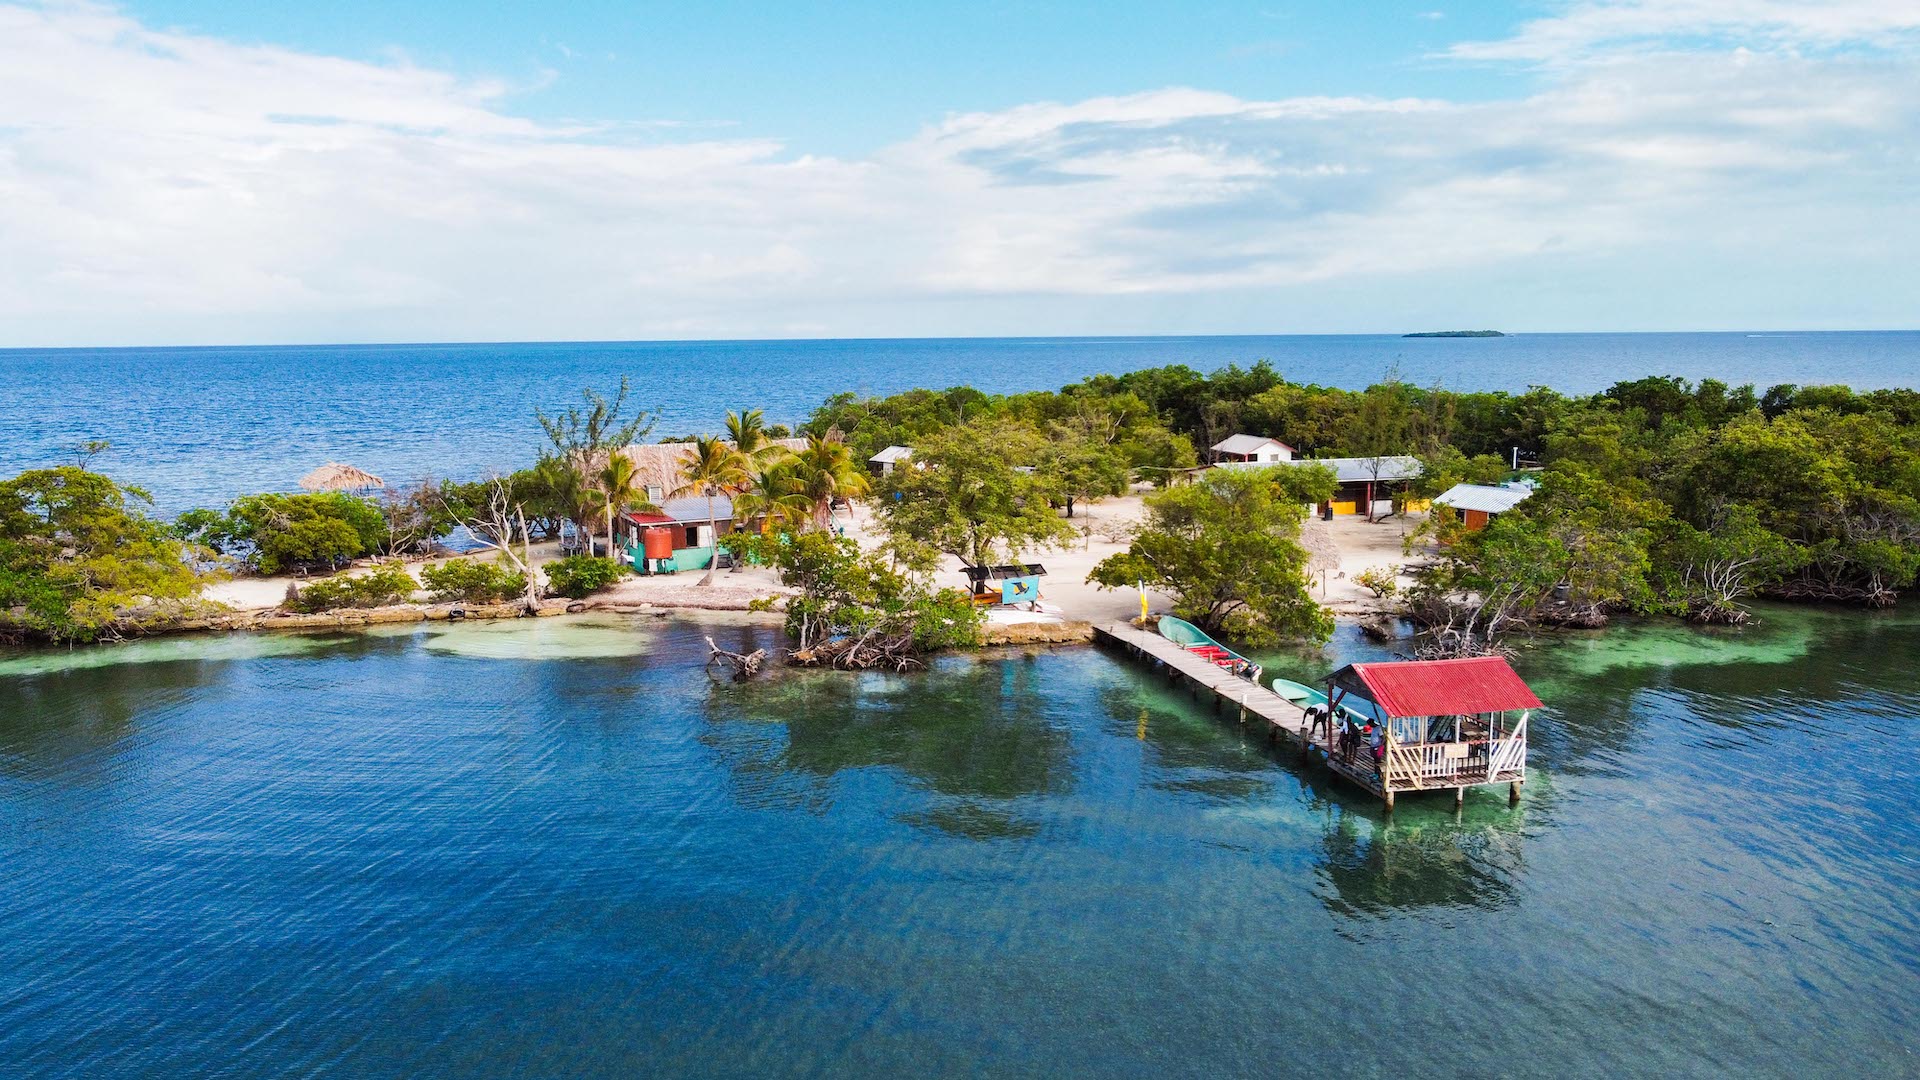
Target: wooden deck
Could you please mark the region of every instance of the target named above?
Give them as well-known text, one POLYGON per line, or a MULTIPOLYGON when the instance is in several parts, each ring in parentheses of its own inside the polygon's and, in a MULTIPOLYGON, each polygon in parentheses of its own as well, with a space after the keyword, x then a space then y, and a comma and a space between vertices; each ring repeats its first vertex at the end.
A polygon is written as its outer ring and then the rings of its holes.
POLYGON ((1273 691, 1231 673, 1187 651, 1157 633, 1121 622, 1094 626, 1095 641, 1120 646, 1142 660, 1153 662, 1172 679, 1183 678, 1197 697, 1210 697, 1215 715, 1236 715, 1241 723, 1260 725, 1271 742, 1290 741, 1304 752, 1320 749, 1328 768, 1378 797, 1386 797, 1371 759, 1345 762, 1321 731, 1310 731, 1302 709, 1273 691))
POLYGON ((1196 698, 1209 698, 1216 715, 1234 714, 1242 724, 1256 724, 1265 730, 1270 742, 1290 741, 1305 755, 1314 751, 1327 768, 1384 801, 1392 810, 1395 793, 1453 790, 1457 806, 1467 787, 1510 783, 1510 798, 1518 799, 1519 784, 1524 782, 1526 719, 1523 715, 1511 744, 1505 748, 1481 746, 1494 756, 1456 763, 1425 759, 1442 752, 1437 744, 1393 746, 1388 763, 1392 784, 1384 784, 1378 767, 1363 747, 1351 761, 1344 759, 1325 731, 1312 729, 1302 709, 1278 694, 1190 652, 1156 632, 1120 622, 1094 626, 1095 642, 1117 646, 1166 673, 1169 681, 1184 680, 1196 698))

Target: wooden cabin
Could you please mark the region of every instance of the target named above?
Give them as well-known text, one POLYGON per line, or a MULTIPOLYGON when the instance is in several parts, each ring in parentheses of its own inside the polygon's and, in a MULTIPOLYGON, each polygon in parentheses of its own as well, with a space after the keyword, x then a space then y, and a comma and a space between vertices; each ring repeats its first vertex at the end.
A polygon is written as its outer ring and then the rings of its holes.
POLYGON ((1329 767, 1382 797, 1390 809, 1398 793, 1451 789, 1460 804, 1467 787, 1508 784, 1511 798, 1516 800, 1525 777, 1528 720, 1541 703, 1503 657, 1495 656, 1441 660, 1349 664, 1325 677, 1329 707, 1338 716, 1342 708, 1374 720, 1382 737, 1379 757, 1363 738, 1345 747, 1335 740, 1329 748, 1329 767))
POLYGON ((717 539, 734 531, 732 500, 722 494, 712 500, 713 521, 709 522, 709 505, 705 496, 660 500, 657 511, 626 511, 615 517, 615 549, 641 573, 652 574, 705 569, 712 560, 717 539))

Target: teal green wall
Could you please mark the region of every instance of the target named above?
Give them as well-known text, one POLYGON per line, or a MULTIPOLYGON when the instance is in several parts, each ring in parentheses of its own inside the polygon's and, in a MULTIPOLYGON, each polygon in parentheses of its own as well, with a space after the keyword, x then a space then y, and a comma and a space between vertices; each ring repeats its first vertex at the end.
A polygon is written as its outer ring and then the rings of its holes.
MULTIPOLYGON (((676 549, 669 565, 676 571, 706 570, 714 550, 711 546, 700 547, 676 549)), ((626 557, 634 568, 643 572, 645 562, 642 548, 637 545, 626 547, 626 557)))

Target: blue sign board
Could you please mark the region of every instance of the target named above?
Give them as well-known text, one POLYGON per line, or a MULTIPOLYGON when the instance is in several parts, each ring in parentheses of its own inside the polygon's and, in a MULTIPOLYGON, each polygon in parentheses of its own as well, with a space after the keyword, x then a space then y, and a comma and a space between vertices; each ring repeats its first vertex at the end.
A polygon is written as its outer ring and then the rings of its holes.
POLYGON ((1004 580, 1002 586, 1003 603, 1009 604, 1033 602, 1039 600, 1039 579, 1035 575, 1004 580))

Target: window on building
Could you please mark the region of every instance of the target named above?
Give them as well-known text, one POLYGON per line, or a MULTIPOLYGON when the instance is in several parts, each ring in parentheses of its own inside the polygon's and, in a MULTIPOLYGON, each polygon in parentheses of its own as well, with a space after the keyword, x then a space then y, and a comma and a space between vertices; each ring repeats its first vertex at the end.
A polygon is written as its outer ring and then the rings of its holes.
POLYGON ((656 485, 647 485, 645 489, 646 493, 647 501, 658 504, 663 498, 663 491, 661 487, 656 485))
POLYGON ((688 526, 685 530, 685 547, 692 548, 700 546, 699 541, 699 528, 696 526, 688 526))

